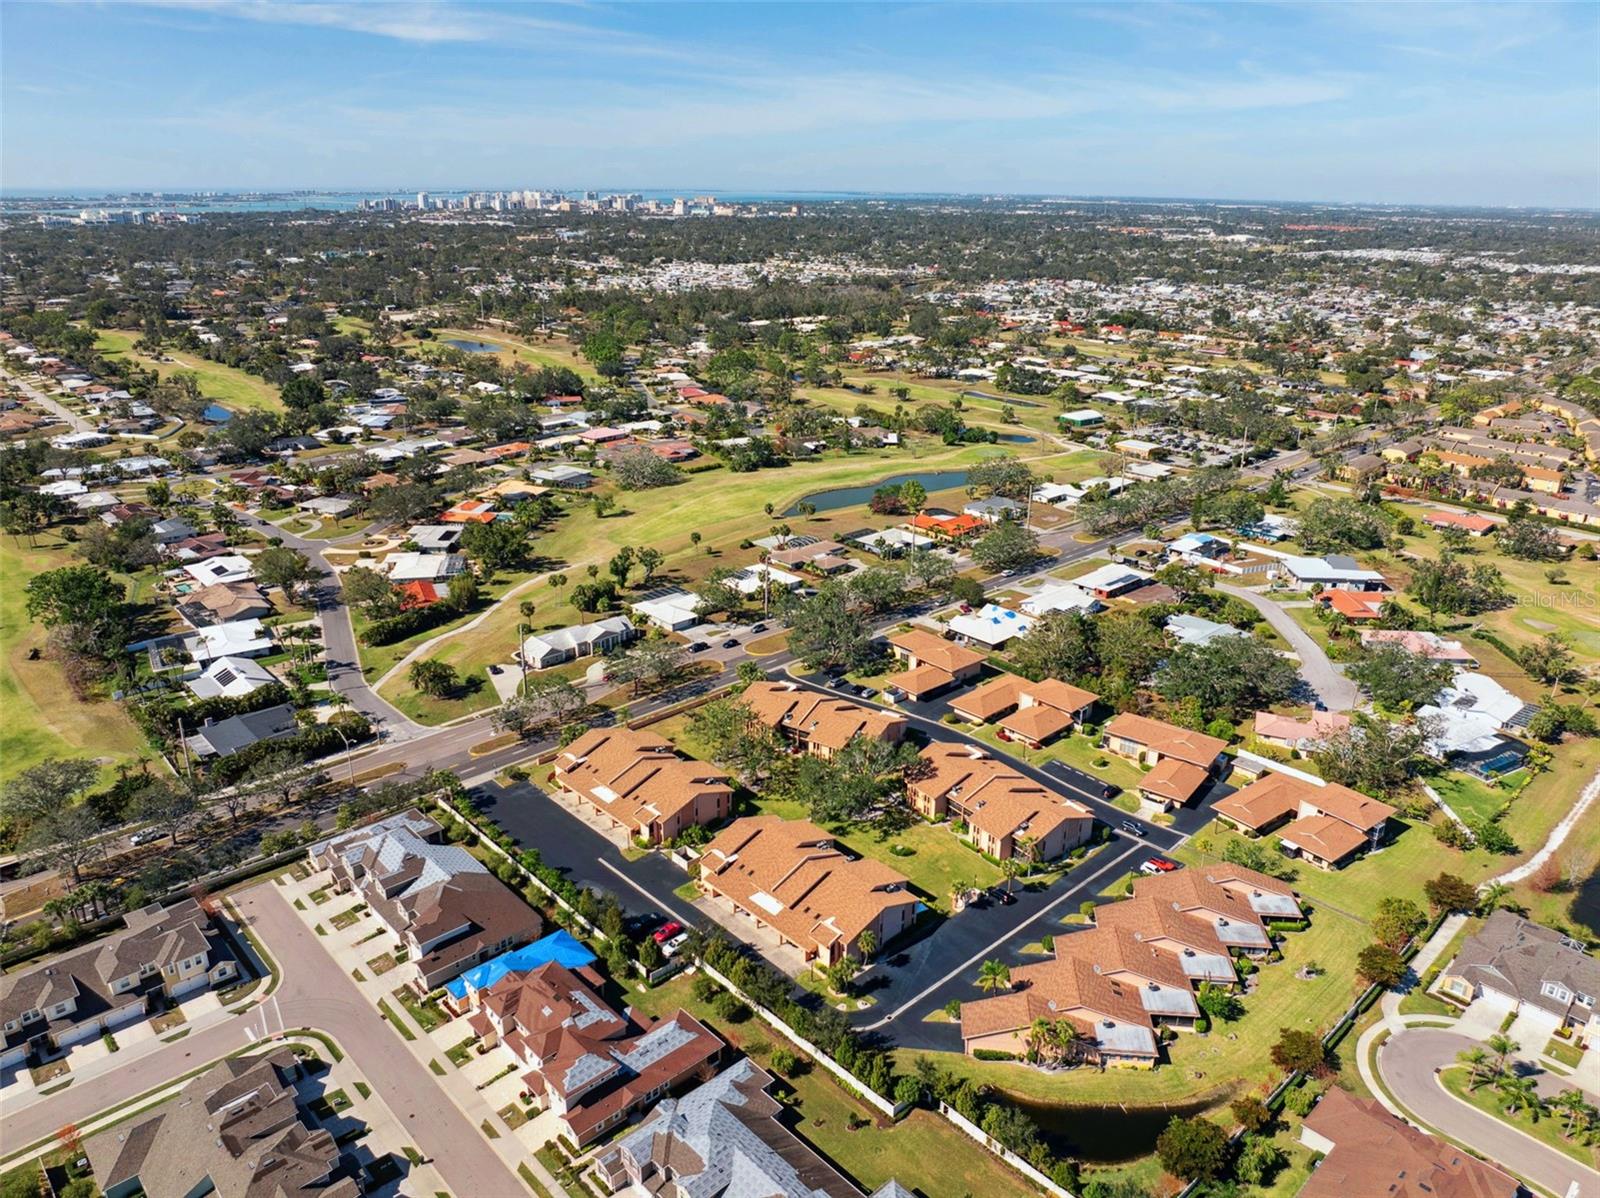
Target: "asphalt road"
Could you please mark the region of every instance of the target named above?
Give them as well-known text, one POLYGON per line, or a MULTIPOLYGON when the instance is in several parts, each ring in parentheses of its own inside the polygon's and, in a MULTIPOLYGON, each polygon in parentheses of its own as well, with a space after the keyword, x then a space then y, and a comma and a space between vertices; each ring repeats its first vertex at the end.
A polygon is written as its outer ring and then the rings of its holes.
POLYGON ((1473 1039, 1446 1029, 1413 1027, 1391 1036, 1377 1051, 1377 1066, 1384 1082, 1398 1103, 1426 1124, 1471 1147, 1534 1184, 1557 1195, 1565 1195, 1575 1182, 1582 1198, 1600 1195, 1600 1173, 1545 1145, 1496 1118, 1463 1103, 1440 1087, 1434 1074, 1437 1069, 1454 1063, 1459 1052, 1477 1045, 1473 1039))
POLYGON ((434 1162, 453 1192, 463 1195, 510 1195, 524 1192, 523 1182, 483 1145, 482 1134, 443 1094, 426 1068, 398 1042, 397 1035, 295 914, 276 885, 267 882, 236 895, 234 901, 240 915, 284 972, 275 995, 246 1014, 194 1033, 165 1049, 79 1083, 6 1117, 4 1142, 18 1146, 50 1136, 67 1122, 85 1122, 99 1112, 159 1087, 262 1036, 262 1032, 308 1027, 334 1037, 404 1127, 406 1139, 434 1162))
POLYGON ((1255 607, 1274 630, 1284 637, 1300 659, 1300 675, 1329 711, 1347 712, 1358 705, 1359 689, 1328 657, 1326 653, 1283 607, 1258 593, 1238 586, 1217 582, 1217 589, 1255 607))

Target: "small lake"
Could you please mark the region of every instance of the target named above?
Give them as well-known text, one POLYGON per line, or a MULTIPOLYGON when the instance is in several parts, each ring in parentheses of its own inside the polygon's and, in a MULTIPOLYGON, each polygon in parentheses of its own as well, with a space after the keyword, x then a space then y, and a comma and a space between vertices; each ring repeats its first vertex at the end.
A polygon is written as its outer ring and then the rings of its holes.
POLYGON ((232 419, 233 413, 228 409, 218 404, 211 403, 200 414, 202 420, 212 424, 224 424, 232 419))
POLYGON ((1035 436, 1017 433, 1003 433, 997 435, 997 441, 1001 443, 1018 444, 1030 444, 1036 441, 1035 436))
POLYGON ((501 351, 501 346, 491 343, 462 339, 447 339, 442 343, 468 353, 497 353, 501 351))
POLYGON ((1154 1151, 1156 1140, 1173 1117, 1195 1117, 1215 1105, 1216 1097, 1167 1106, 1141 1107, 1066 1105, 1034 1102, 1006 1091, 1003 1096, 1031 1119, 1039 1128, 1041 1136, 1056 1155, 1096 1164, 1120 1163, 1147 1155, 1154 1151))
POLYGON ((916 481, 929 493, 965 486, 969 473, 963 469, 896 474, 867 485, 829 489, 811 494, 784 511, 783 517, 798 516, 800 503, 809 503, 819 512, 831 511, 867 503, 879 488, 916 481))

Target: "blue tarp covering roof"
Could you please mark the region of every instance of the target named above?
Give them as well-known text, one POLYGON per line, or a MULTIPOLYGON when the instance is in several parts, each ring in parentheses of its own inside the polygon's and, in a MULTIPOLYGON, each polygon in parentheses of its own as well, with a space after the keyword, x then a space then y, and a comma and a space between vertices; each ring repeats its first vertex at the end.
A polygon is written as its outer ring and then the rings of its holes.
POLYGON ((475 990, 486 989, 510 973, 528 972, 553 961, 571 969, 593 963, 597 958, 592 951, 563 929, 521 948, 513 950, 464 972, 445 986, 447 992, 456 1000, 465 999, 469 986, 475 990))

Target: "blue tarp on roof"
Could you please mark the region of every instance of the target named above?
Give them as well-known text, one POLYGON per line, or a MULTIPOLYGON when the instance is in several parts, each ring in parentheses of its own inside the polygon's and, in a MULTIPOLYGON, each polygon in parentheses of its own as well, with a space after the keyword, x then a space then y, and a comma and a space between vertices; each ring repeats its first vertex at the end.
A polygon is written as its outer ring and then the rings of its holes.
POLYGON ((448 983, 445 988, 453 999, 465 999, 469 985, 476 990, 486 989, 510 973, 528 972, 553 961, 571 969, 594 963, 596 955, 564 929, 521 948, 513 950, 469 970, 448 983))

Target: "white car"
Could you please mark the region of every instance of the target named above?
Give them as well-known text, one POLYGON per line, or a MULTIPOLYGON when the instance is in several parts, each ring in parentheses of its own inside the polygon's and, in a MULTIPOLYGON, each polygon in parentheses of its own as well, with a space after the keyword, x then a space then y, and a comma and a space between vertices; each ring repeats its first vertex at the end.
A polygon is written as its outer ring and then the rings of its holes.
POLYGON ((663 956, 670 961, 680 949, 688 942, 689 935, 686 931, 670 939, 663 947, 663 956))

